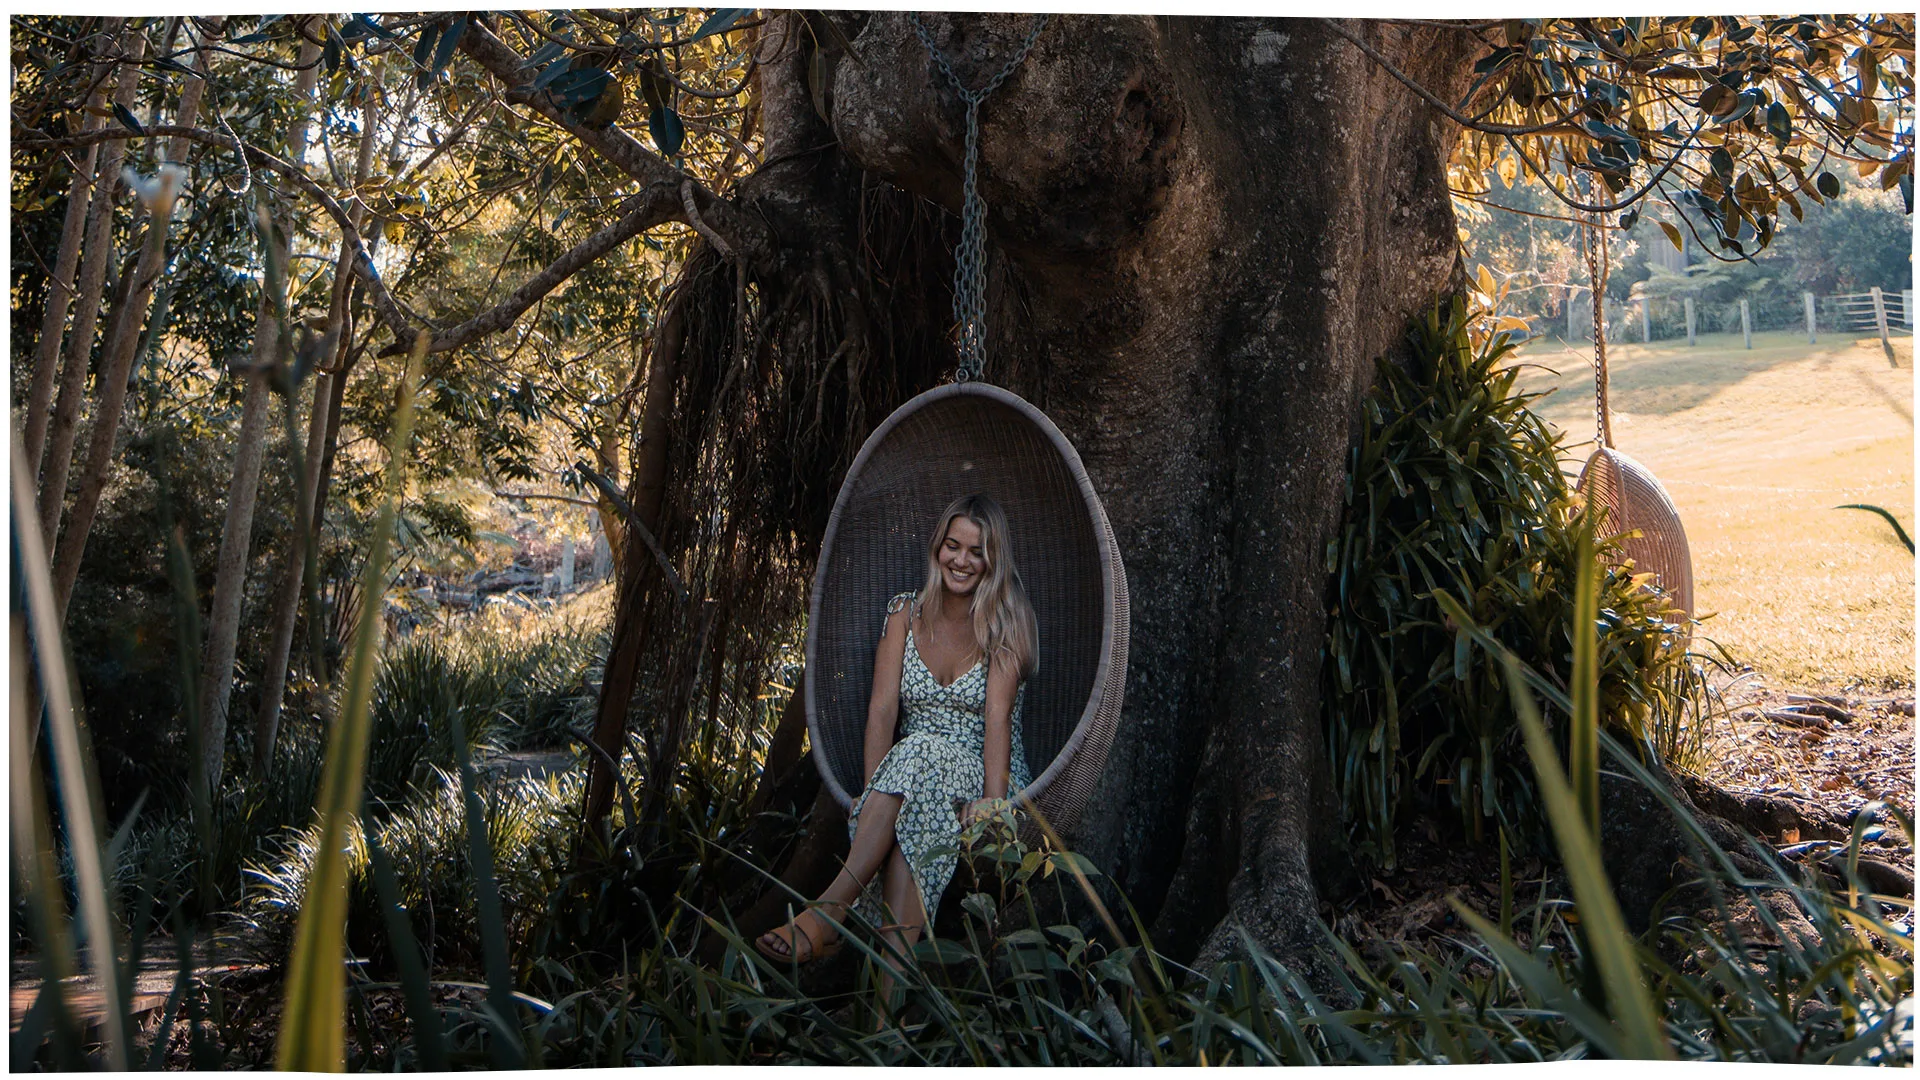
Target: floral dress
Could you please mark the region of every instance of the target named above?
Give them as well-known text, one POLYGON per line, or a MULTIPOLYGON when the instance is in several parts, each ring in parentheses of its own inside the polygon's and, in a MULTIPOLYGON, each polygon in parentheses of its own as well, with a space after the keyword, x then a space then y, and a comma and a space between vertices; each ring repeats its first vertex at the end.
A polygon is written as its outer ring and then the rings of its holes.
MULTIPOLYGON (((903 735, 879 765, 849 817, 849 837, 854 833, 866 796, 877 790, 903 797, 895 828, 896 838, 911 871, 929 920, 957 865, 957 843, 960 827, 954 801, 968 802, 983 797, 987 664, 979 662, 948 685, 940 685, 918 651, 909 621, 898 702, 903 735)), ((1018 793, 1032 782, 1023 747, 1021 720, 1024 684, 1017 693, 1012 710, 1008 797, 1018 793)), ((887 609, 889 615, 918 600, 915 592, 892 597, 887 609)))

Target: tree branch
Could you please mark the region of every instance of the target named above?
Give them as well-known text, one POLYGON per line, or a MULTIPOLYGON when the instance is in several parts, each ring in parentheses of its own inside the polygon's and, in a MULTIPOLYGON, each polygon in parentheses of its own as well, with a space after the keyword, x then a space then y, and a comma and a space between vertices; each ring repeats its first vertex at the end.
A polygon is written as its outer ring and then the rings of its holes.
MULTIPOLYGON (((252 164, 266 168, 286 178, 322 208, 341 230, 343 242, 351 251, 353 270, 367 285, 372 303, 383 321, 399 340, 408 341, 417 333, 405 312, 387 289, 374 266, 366 246, 348 211, 302 170, 267 151, 220 132, 194 127, 165 125, 146 128, 144 138, 168 137, 223 147, 246 156, 252 164)), ((64 138, 20 138, 16 131, 13 143, 16 149, 55 149, 84 146, 96 142, 144 137, 120 127, 113 126, 64 138)))
MULTIPOLYGON (((664 179, 628 200, 630 208, 620 219, 598 231, 556 259, 494 307, 450 329, 436 330, 429 352, 444 352, 503 330, 567 278, 648 228, 682 219, 684 212, 680 185, 664 179)), ((286 177, 323 208, 341 229, 344 244, 350 250, 353 271, 366 283, 373 306, 397 340, 378 356, 405 352, 417 331, 414 321, 386 288, 348 211, 302 171, 273 154, 219 132, 174 126, 158 126, 147 129, 147 137, 176 137, 244 152, 254 163, 286 177)), ((16 149, 55 149, 83 146, 112 139, 138 137, 122 128, 112 127, 61 139, 13 139, 16 149)))
MULTIPOLYGON (((605 226, 550 263, 495 306, 450 329, 435 334, 429 352, 446 351, 507 329, 527 310, 571 276, 647 229, 682 218, 679 193, 663 181, 630 198, 628 211, 616 221, 605 226)), ((398 340, 377 355, 386 356, 405 352, 409 346, 398 340)))
POLYGON ((528 84, 525 59, 484 27, 471 22, 460 38, 459 48, 506 86, 504 97, 509 103, 525 105, 565 130, 621 171, 651 187, 665 181, 677 192, 682 180, 692 181, 697 216, 716 233, 726 238, 733 251, 744 251, 758 261, 769 260, 773 252, 772 236, 762 223, 741 213, 730 203, 649 150, 617 125, 593 128, 571 121, 547 91, 533 91, 528 84))
POLYGON ((1538 126, 1491 124, 1477 121, 1455 110, 1411 77, 1401 71, 1380 53, 1334 19, 1322 17, 1318 20, 1339 36, 1354 46, 1391 76, 1405 85, 1424 101, 1464 128, 1491 134, 1511 136, 1537 134, 1557 130, 1573 133, 1580 130, 1570 119, 1560 119, 1538 126))

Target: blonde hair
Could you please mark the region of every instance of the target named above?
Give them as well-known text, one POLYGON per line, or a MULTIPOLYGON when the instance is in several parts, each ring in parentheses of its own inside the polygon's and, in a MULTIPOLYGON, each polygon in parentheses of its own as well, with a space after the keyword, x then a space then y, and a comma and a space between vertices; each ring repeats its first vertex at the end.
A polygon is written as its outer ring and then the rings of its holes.
POLYGON ((979 527, 986 571, 970 597, 970 612, 976 644, 982 656, 992 657, 1003 653, 1015 662, 1016 669, 1023 678, 1037 669, 1038 657, 1036 620, 1012 556, 1006 517, 998 502, 983 494, 970 494, 955 501, 941 514, 929 545, 927 581, 919 596, 921 605, 943 602, 945 589, 938 556, 953 521, 963 516, 979 527))

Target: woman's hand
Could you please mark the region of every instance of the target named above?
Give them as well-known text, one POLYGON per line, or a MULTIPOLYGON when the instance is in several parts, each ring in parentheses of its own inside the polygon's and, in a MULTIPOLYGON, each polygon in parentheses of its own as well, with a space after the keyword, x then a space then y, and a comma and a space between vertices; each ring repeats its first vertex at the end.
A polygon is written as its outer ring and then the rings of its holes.
POLYGON ((1006 809, 1009 804, 1006 798, 986 797, 968 803, 962 816, 963 824, 969 825, 982 820, 990 819, 1006 809))

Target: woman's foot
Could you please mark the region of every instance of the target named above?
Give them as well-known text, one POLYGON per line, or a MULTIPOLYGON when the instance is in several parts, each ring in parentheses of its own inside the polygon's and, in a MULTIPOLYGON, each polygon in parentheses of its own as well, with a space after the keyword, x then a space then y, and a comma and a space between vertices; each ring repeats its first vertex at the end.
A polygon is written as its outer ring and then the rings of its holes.
POLYGON ((756 948, 764 955, 776 961, 804 964, 829 957, 838 952, 842 944, 839 928, 817 908, 807 908, 786 925, 767 932, 756 939, 756 948))

